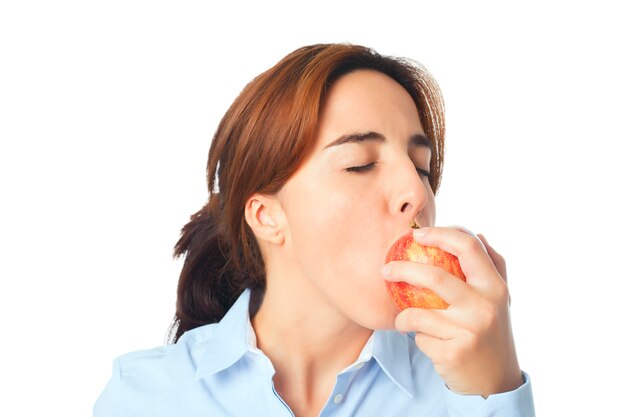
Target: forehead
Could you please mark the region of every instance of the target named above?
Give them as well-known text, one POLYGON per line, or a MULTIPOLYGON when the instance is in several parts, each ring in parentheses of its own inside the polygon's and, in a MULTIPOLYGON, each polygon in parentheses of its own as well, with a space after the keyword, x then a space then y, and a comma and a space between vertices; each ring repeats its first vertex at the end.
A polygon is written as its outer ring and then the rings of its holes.
POLYGON ((408 136, 418 133, 424 133, 416 106, 412 98, 406 90, 392 78, 380 72, 371 70, 356 70, 337 79, 328 92, 321 114, 318 133, 318 145, 322 148, 336 138, 337 134, 351 133, 355 131, 378 131, 387 136, 408 136))

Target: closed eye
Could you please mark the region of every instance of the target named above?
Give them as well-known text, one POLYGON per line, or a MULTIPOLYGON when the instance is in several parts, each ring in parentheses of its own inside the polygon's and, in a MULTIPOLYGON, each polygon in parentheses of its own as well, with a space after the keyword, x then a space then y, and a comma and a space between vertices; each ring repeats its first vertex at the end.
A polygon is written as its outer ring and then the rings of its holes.
POLYGON ((372 170, 375 166, 377 162, 372 162, 372 163, 365 165, 346 168, 346 171, 349 172, 359 173, 368 171, 372 170))
MULTIPOLYGON (((366 165, 346 168, 346 172, 360 173, 369 171, 373 169, 377 163, 378 162, 373 162, 366 165)), ((431 174, 429 171, 416 167, 416 171, 417 171, 419 175, 423 176, 430 179, 431 174)))
POLYGON ((416 172, 417 170, 418 174, 422 175, 430 179, 431 173, 429 171, 419 168, 416 167, 416 172))

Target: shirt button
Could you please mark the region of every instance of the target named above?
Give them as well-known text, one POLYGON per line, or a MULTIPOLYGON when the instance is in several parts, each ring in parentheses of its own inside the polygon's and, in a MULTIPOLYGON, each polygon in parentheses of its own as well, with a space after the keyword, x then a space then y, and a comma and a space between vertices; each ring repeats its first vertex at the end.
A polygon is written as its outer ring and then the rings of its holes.
POLYGON ((355 366, 355 370, 356 368, 357 370, 362 368, 364 365, 364 363, 362 362, 360 363, 359 363, 355 366))
POLYGON ((342 394, 338 394, 334 396, 333 401, 335 404, 339 404, 342 400, 343 398, 342 394))

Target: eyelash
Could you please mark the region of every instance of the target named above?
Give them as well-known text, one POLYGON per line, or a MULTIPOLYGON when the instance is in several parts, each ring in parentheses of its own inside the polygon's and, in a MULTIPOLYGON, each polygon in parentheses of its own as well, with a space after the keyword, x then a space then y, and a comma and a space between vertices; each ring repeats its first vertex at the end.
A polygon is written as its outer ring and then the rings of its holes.
MULTIPOLYGON (((377 163, 376 162, 372 162, 372 163, 362 166, 358 166, 347 168, 346 171, 356 173, 360 173, 369 171, 374 168, 374 167, 377 163)), ((416 167, 416 171, 421 175, 423 175, 428 178, 430 179, 431 173, 425 170, 416 167)))

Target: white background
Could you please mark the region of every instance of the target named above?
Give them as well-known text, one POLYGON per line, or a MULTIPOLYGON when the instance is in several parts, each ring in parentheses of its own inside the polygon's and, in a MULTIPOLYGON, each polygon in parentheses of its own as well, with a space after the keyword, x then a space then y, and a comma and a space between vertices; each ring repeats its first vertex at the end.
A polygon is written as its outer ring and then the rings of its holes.
POLYGON ((507 258, 515 333, 521 366, 531 375, 538 415, 615 415, 624 389, 623 287, 624 211, 624 99, 626 95, 623 12, 609 2, 350 2, 267 3, 220 5, 224 2, 52 1, 48 2, 6 1, 0 7, 0 258, 1 415, 90 415, 92 405, 111 374, 111 362, 118 354, 161 345, 174 312, 176 283, 181 264, 170 256, 181 227, 206 200, 205 165, 211 136, 225 110, 248 81, 297 47, 313 43, 346 41, 370 46, 385 54, 407 56, 421 61, 437 78, 446 100, 448 131, 444 176, 438 199, 438 225, 460 224, 484 235, 507 258))

